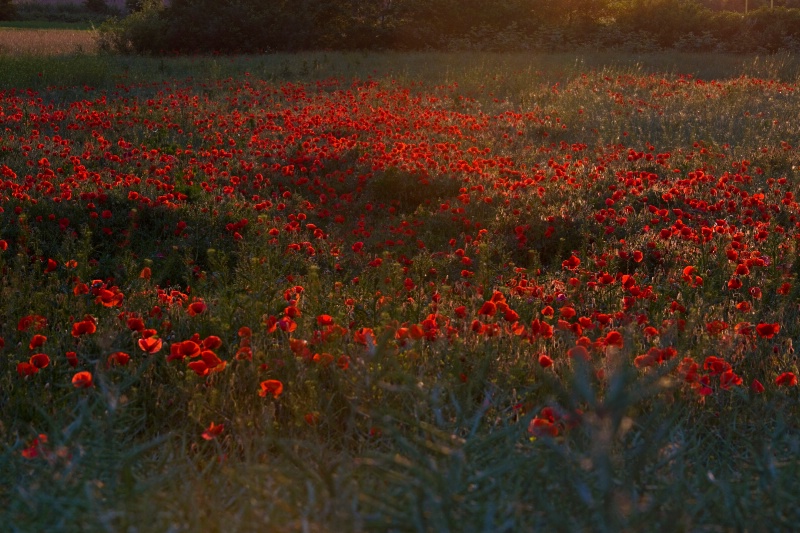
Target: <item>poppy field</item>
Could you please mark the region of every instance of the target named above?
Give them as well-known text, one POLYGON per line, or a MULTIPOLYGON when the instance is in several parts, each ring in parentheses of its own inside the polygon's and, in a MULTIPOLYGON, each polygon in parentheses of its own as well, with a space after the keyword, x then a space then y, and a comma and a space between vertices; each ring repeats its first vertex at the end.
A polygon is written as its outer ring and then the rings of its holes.
POLYGON ((800 131, 798 71, 786 68, 767 77, 741 68, 719 76, 630 65, 534 64, 513 70, 498 56, 474 56, 454 67, 447 55, 421 55, 414 61, 438 61, 447 75, 434 78, 396 69, 397 56, 379 56, 360 72, 336 71, 328 56, 297 56, 289 73, 244 57, 233 75, 191 77, 165 73, 164 60, 150 80, 130 77, 128 67, 96 85, 53 85, 39 72, 30 86, 0 85, 0 513, 10 530, 253 530, 271 527, 283 530, 680 530, 790 528, 798 521, 798 364, 793 345, 800 334, 800 131))

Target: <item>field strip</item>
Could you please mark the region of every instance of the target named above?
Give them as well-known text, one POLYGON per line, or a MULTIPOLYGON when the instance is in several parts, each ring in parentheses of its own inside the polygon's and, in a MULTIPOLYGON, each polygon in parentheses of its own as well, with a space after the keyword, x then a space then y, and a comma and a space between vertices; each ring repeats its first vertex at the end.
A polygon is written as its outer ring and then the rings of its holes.
POLYGON ((97 44, 95 38, 95 32, 82 30, 46 29, 30 29, 0 28, 0 56, 37 55, 58 55, 78 53, 97 53, 97 44))

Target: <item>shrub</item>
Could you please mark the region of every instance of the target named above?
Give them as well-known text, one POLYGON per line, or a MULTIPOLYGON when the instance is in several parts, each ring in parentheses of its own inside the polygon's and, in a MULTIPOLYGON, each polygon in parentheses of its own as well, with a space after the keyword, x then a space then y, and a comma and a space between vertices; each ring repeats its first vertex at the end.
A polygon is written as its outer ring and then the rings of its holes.
POLYGON ((109 11, 109 6, 105 0, 84 0, 84 7, 89 11, 95 13, 105 13, 109 11))
MULTIPOLYGON (((175 0, 165 9, 160 1, 130 0, 126 4, 130 16, 106 27, 102 38, 105 46, 125 52, 262 52, 268 50, 293 51, 315 49, 431 49, 505 51, 538 49, 548 51, 586 47, 649 51, 669 48, 698 52, 717 50, 733 52, 768 51, 800 48, 800 9, 782 7, 772 10, 762 7, 745 15, 737 12, 713 10, 696 0, 635 0, 613 3, 602 0, 561 2, 555 8, 552 3, 509 0, 494 2, 492 10, 485 10, 483 2, 446 0, 365 3, 354 0, 340 0, 322 3, 311 0, 299 0, 290 4, 282 0, 175 0)), ((106 0, 86 0, 84 5, 97 15, 106 0)))
MULTIPOLYGON (((109 16, 121 14, 117 9, 109 6, 105 0, 88 0, 81 3, 57 3, 53 4, 32 2, 20 3, 14 5, 13 19, 21 21, 58 22, 72 23, 79 22, 87 22, 100 23, 106 20, 109 16)), ((3 19, 2 12, 2 4, 7 0, 0 0, 0 20, 3 19)))
POLYGON ((140 11, 135 12, 121 20, 117 19, 111 19, 100 26, 98 34, 99 44, 101 50, 125 53, 144 53, 158 51, 167 49, 165 34, 167 30, 166 21, 161 15, 162 8, 158 0, 145 0, 140 11))
POLYGON ((765 7, 747 14, 743 20, 748 33, 756 39, 759 46, 769 51, 774 51, 785 48, 791 39, 800 39, 800 10, 796 9, 776 8, 772 10, 765 7))
POLYGON ((15 7, 12 0, 0 0, 0 20, 12 20, 15 16, 16 12, 15 7))

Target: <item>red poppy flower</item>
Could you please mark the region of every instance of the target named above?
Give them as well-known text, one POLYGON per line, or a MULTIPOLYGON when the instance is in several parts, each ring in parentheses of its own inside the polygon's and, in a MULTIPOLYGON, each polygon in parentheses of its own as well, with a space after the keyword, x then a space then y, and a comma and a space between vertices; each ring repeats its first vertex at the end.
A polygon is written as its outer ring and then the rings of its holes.
POLYGON ((107 307, 121 307, 125 295, 116 287, 112 287, 111 289, 101 289, 97 292, 97 296, 95 302, 107 307))
POLYGON ((568 350, 567 354, 569 358, 575 358, 579 357, 585 360, 590 360, 589 353, 585 347, 581 345, 578 345, 573 347, 568 350))
POLYGON ((412 324, 408 329, 408 335, 411 339, 415 340, 419 340, 426 337, 427 332, 435 332, 437 329, 435 325, 435 321, 429 321, 428 323, 427 327, 426 325, 412 324), (434 324, 431 326, 431 322, 434 324))
POLYGON ((553 327, 549 324, 547 322, 543 322, 538 319, 534 319, 531 323, 531 335, 533 339, 539 336, 546 339, 553 337, 553 327))
POLYGON ((648 353, 646 354, 639 355, 634 358, 634 366, 637 368, 645 368, 653 366, 656 364, 656 360, 648 350, 648 353))
POLYGON ((199 377, 207 376, 209 373, 209 368, 203 360, 197 360, 191 362, 187 365, 189 369, 196 373, 199 377))
POLYGON ((734 290, 741 288, 743 284, 742 283, 738 278, 733 278, 731 279, 730 279, 727 285, 729 289, 734 290))
POLYGON ((43 453, 43 445, 48 442, 48 438, 46 434, 40 434, 30 442, 26 448, 21 451, 22 457, 29 459, 33 459, 37 457, 43 453))
POLYGON ((38 353, 31 356, 29 360, 29 363, 38 369, 43 369, 49 366, 50 360, 49 356, 43 353, 38 353))
POLYGON ((18 375, 23 376, 28 376, 33 375, 37 373, 39 369, 35 366, 29 362, 21 362, 17 364, 17 371, 18 375))
POLYGON ((186 357, 194 358, 200 355, 201 350, 199 345, 191 340, 173 343, 170 347, 170 354, 167 358, 167 361, 182 360, 186 357))
POLYGON ((779 386, 785 386, 787 387, 792 386, 796 386, 798 383, 798 378, 794 373, 790 372, 784 372, 776 378, 775 383, 779 386))
POLYGON ((311 356, 311 353, 308 347, 308 341, 303 339, 291 338, 289 341, 290 350, 298 357, 305 357, 307 358, 311 356))
POLYGON ((361 328, 353 332, 354 341, 359 344, 363 345, 367 345, 369 343, 375 345, 375 336, 373 330, 370 328, 361 328))
POLYGON ((224 430, 224 424, 217 425, 213 422, 211 422, 209 427, 202 433, 202 438, 206 440, 212 440, 218 437, 224 430))
POLYGON ((780 332, 780 324, 778 323, 766 324, 768 323, 759 323, 756 327, 756 331, 760 337, 769 339, 773 338, 776 334, 780 332))
POLYGON ((37 334, 32 337, 32 339, 29 344, 29 349, 33 350, 34 349, 43 345, 44 345, 47 340, 47 336, 37 334))
POLYGON ((765 388, 761 383, 761 382, 756 379, 754 379, 751 384, 751 390, 756 393, 759 394, 764 392, 765 388))
POLYGON ((319 364, 323 366, 327 366, 334 361, 334 357, 332 354, 324 352, 325 353, 315 353, 312 358, 312 361, 319 364))
POLYGON ((702 396, 708 396, 712 394, 713 394, 713 389, 707 385, 698 384, 696 389, 699 395, 702 396))
POLYGON ((72 336, 78 338, 84 335, 89 334, 94 334, 97 329, 94 319, 86 318, 83 320, 73 324, 72 331, 72 336))
POLYGON ((540 354, 538 358, 538 362, 541 367, 545 368, 549 367, 553 365, 553 359, 546 354, 540 354))
POLYGON ((283 384, 278 380, 270 379, 260 383, 261 390, 258 395, 265 398, 268 394, 272 394, 273 397, 277 399, 281 395, 283 391, 283 384))
POLYGON ((215 368, 223 364, 223 361, 218 357, 216 353, 211 350, 203 350, 200 355, 201 359, 206 365, 210 369, 215 368))
POLYGON ((539 415, 533 419, 531 421, 528 428, 529 433, 535 436, 548 436, 553 437, 557 436, 559 432, 559 428, 556 424, 556 414, 552 407, 546 407, 541 410, 539 415))
POLYGON ((204 349, 209 350, 214 350, 218 348, 222 345, 222 341, 220 337, 212 335, 202 341, 202 345, 204 349))
POLYGON ((126 324, 129 329, 133 331, 141 332, 145 329, 145 325, 143 319, 136 317, 132 317, 127 319, 126 324))
POLYGON ((251 347, 243 346, 236 351, 235 358, 238 360, 245 360, 252 361, 253 356, 251 347))
POLYGON ((26 331, 31 327, 37 330, 44 329, 47 325, 47 319, 42 316, 33 314, 24 317, 20 319, 17 326, 17 330, 21 332, 26 331))
POLYGON ((495 303, 491 301, 485 301, 479 311, 479 315, 492 316, 497 312, 497 307, 495 303))
POLYGON ((162 340, 154 336, 144 338, 138 340, 138 346, 144 351, 150 354, 156 353, 162 349, 163 344, 162 340))
POLYGON ((93 381, 92 374, 87 371, 82 371, 75 374, 72 379, 72 383, 74 387, 79 388, 88 388, 93 385, 93 381))
POLYGON ((741 385, 743 381, 741 377, 737 375, 731 370, 727 370, 720 375, 720 387, 724 390, 729 390, 731 386, 737 386, 741 385))
POLYGON ((193 302, 189 305, 187 309, 188 313, 192 317, 203 313, 207 308, 206 304, 203 301, 200 300, 193 302))
POLYGON ((566 260, 562 262, 562 267, 568 270, 573 271, 577 270, 577 269, 581 263, 580 259, 573 255, 566 260))
POLYGON ((113 353, 108 357, 107 361, 109 365, 126 366, 130 359, 130 355, 124 352, 119 351, 113 353))
POLYGON ((90 293, 89 292, 89 288, 87 284, 80 282, 74 286, 73 291, 73 295, 77 296, 90 293))
POLYGON ((703 365, 703 369, 710 371, 712 376, 719 375, 731 369, 730 364, 725 360, 715 356, 710 356, 705 359, 703 365))
POLYGON ((295 331, 297 329, 297 325, 295 321, 288 317, 284 317, 278 320, 276 324, 282 331, 290 333, 295 331))
POLYGON ((78 360, 76 352, 70 351, 65 354, 68 363, 72 368, 76 367, 78 363, 78 360))
POLYGON ((560 309, 560 313, 563 318, 567 320, 571 320, 570 319, 575 317, 576 316, 576 312, 574 308, 570 306, 565 306, 560 309))
POLYGON ((725 322, 719 320, 715 320, 706 324, 706 328, 709 334, 713 335, 717 335, 728 329, 729 325, 725 322))
POLYGON ((542 437, 546 436, 551 437, 556 437, 559 432, 558 427, 549 420, 537 417, 532 419, 529 425, 528 430, 529 433, 537 437, 542 437))
POLYGON ((619 332, 614 330, 609 332, 605 337, 604 342, 606 346, 614 346, 619 348, 623 348, 624 340, 622 334, 619 332))
POLYGON ((324 314, 322 315, 317 316, 317 322, 319 326, 326 326, 333 325, 334 322, 332 317, 329 315, 324 314))

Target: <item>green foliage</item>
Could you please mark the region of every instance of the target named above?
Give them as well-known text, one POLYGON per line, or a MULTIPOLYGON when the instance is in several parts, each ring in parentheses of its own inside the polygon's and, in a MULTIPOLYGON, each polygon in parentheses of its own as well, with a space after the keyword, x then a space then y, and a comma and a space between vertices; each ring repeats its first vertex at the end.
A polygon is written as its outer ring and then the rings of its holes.
POLYGON ((30 20, 10 20, 3 21, 1 27, 6 28, 33 29, 57 29, 83 31, 91 30, 96 26, 91 22, 86 22, 82 21, 76 22, 50 21, 30 20))
POLYGON ((651 36, 663 47, 668 47, 674 44, 681 36, 693 33, 698 35, 707 29, 708 13, 704 8, 692 0, 633 0, 619 12, 616 18, 617 22, 623 31, 641 31, 651 36))
POLYGON ((163 10, 161 1, 133 0, 128 3, 129 17, 106 26, 103 43, 123 52, 262 52, 268 50, 341 49, 432 49, 502 51, 538 49, 549 51, 562 48, 617 48, 642 50, 662 48, 675 48, 688 51, 709 51, 717 49, 735 52, 750 50, 769 51, 800 48, 797 7, 751 9, 747 15, 690 0, 571 0, 567 2, 504 0, 486 10, 484 2, 444 0, 398 0, 390 2, 360 2, 353 0, 329 2, 270 0, 176 0, 163 10))
MULTIPOLYGON (((82 2, 52 3, 25 2, 13 4, 16 12, 12 20, 27 21, 71 23, 100 23, 106 20, 109 16, 122 14, 117 10, 108 5, 106 0, 86 0, 82 2)), ((6 0, 0 0, 1 5, 6 0)), ((4 20, 1 15, 0 20, 4 20)))
POLYGON ((126 10, 131 13, 142 10, 145 6, 147 2, 146 0, 126 0, 125 3, 126 10))
POLYGON ((134 12, 121 20, 113 18, 106 21, 98 27, 98 38, 100 50, 125 53, 144 53, 168 49, 168 42, 165 35, 168 25, 167 21, 161 16, 162 6, 160 1, 156 0, 145 1, 140 10, 134 12))
POLYGON ((12 0, 0 0, 0 21, 12 20, 15 18, 16 12, 15 6, 12 0))
POLYGON ((748 34, 757 45, 771 52, 784 48, 796 49, 800 42, 800 9, 777 8, 773 10, 763 7, 758 10, 750 12, 744 19, 748 34))
POLYGON ((396 207, 400 213, 412 213, 420 206, 433 206, 434 209, 438 207, 440 201, 445 200, 454 201, 459 192, 461 185, 459 181, 448 176, 430 177, 422 177, 413 173, 405 172, 395 167, 391 167, 378 173, 367 181, 365 188, 366 197, 376 202, 396 207))
POLYGON ((84 5, 88 11, 95 13, 105 13, 108 11, 109 7, 106 0, 84 0, 84 5))

